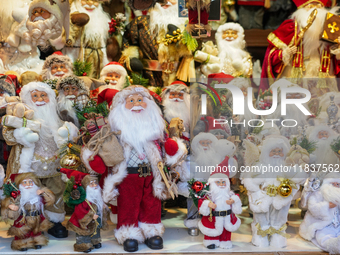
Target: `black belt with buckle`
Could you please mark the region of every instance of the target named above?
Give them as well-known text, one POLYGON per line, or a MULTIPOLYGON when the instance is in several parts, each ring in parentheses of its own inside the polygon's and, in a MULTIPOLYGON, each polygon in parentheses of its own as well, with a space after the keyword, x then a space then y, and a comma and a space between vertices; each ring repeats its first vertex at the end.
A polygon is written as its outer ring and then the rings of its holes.
MULTIPOLYGON (((33 216, 31 217, 36 216, 37 216, 41 215, 40 211, 36 210, 34 211, 26 211, 25 213, 26 218, 28 216, 33 216)), ((20 214, 23 216, 25 215, 22 213, 20 214)))
POLYGON ((231 214, 232 213, 231 208, 230 210, 224 211, 214 211, 212 212, 212 216, 219 217, 219 216, 224 217, 231 214))
POLYGON ((139 177, 144 177, 151 176, 151 169, 150 164, 142 163, 144 164, 139 164, 138 167, 127 167, 127 170, 128 174, 139 174, 139 177))

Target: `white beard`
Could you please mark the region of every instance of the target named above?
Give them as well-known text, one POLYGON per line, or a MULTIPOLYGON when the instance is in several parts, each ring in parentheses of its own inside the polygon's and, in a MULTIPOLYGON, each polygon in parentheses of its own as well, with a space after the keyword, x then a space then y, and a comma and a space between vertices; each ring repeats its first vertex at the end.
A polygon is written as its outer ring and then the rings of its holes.
MULTIPOLYGON (((229 180, 226 180, 226 187, 224 188, 219 187, 215 182, 216 181, 210 181, 210 185, 208 195, 210 195, 211 200, 217 205, 215 211, 221 211, 228 210, 230 209, 230 205, 229 205, 225 202, 230 199, 230 194, 229 196, 230 189, 230 185, 229 180)), ((219 180, 219 178, 216 178, 216 180, 219 180)), ((214 178, 210 178, 210 180, 212 179, 214 178)))
POLYGON ((165 129, 165 124, 163 119, 159 108, 154 101, 144 98, 144 102, 147 102, 147 107, 142 112, 138 113, 132 112, 125 107, 125 100, 120 104, 112 109, 109 114, 108 118, 112 131, 121 131, 120 140, 126 143, 135 148, 135 149, 140 156, 144 153, 144 147, 147 146, 147 143, 157 140, 163 139, 163 133, 165 129))
POLYGON ((311 140, 317 142, 316 146, 316 150, 312 153, 316 156, 316 160, 315 163, 318 164, 336 164, 338 163, 338 159, 334 152, 332 150, 330 146, 330 145, 335 138, 336 140, 336 136, 329 136, 327 140, 313 139, 311 140))
POLYGON ((33 187, 26 189, 20 183, 19 188, 21 197, 20 198, 20 210, 22 211, 25 205, 26 204, 32 202, 32 205, 34 205, 36 206, 38 210, 42 210, 43 208, 40 196, 36 194, 39 189, 39 187, 34 183, 33 182, 33 187), (37 201, 35 202, 33 203, 33 201, 37 201))
POLYGON ((284 157, 277 158, 271 157, 269 157, 269 155, 266 157, 261 157, 260 155, 260 163, 270 166, 283 166, 285 165, 285 161, 284 157))
POLYGON ((245 45, 244 40, 239 37, 236 40, 232 41, 227 41, 223 39, 222 38, 217 40, 218 50, 219 48, 219 54, 218 56, 221 60, 223 64, 228 58, 229 61, 240 60, 241 60, 249 55, 248 54, 244 49, 245 45))
MULTIPOLYGON (((316 10, 318 11, 316 18, 310 28, 306 31, 303 38, 304 54, 306 56, 317 54, 319 55, 318 49, 322 43, 323 44, 325 43, 320 40, 321 35, 323 31, 324 23, 326 16, 327 12, 328 12, 326 8, 321 8, 316 10)), ((306 26, 308 18, 313 9, 312 9, 308 11, 303 8, 296 10, 292 15, 292 18, 296 20, 301 30, 301 28, 306 26)))
POLYGON ((331 202, 339 206, 340 206, 340 188, 335 187, 331 184, 330 183, 328 184, 323 184, 321 187, 321 192, 323 196, 323 197, 327 202, 331 202))
POLYGON ((163 99, 164 112, 164 116, 166 120, 170 123, 171 119, 178 117, 178 118, 182 119, 184 124, 185 130, 187 132, 189 132, 190 118, 190 95, 186 93, 184 95, 184 101, 180 102, 171 101, 169 98, 169 93, 167 93, 163 99))
POLYGON ((42 70, 42 73, 41 74, 44 80, 51 80, 58 79, 58 80, 62 78, 67 74, 70 73, 72 74, 72 71, 68 70, 68 71, 66 74, 65 72, 63 76, 55 76, 59 73, 52 74, 51 72, 51 68, 46 69, 48 70, 42 70))
POLYGON ((69 116, 75 121, 75 125, 79 128, 79 124, 76 112, 73 105, 74 105, 74 101, 71 100, 67 98, 66 97, 63 92, 64 91, 59 91, 59 94, 57 99, 58 109, 58 113, 59 113, 65 110, 67 111, 69 116))
POLYGON ((87 186, 86 191, 86 199, 90 202, 96 205, 98 209, 99 214, 101 215, 98 215, 102 218, 103 211, 104 207, 104 203, 102 197, 102 191, 99 185, 95 187, 93 187, 87 186))
POLYGON ((221 157, 217 152, 214 147, 213 147, 210 145, 208 150, 204 150, 202 145, 198 144, 195 148, 193 147, 192 146, 193 154, 193 162, 198 166, 217 166, 215 165, 221 163, 223 159, 221 157))
POLYGON ((57 132, 59 128, 63 125, 63 123, 60 119, 57 113, 57 106, 56 99, 54 98, 49 98, 50 102, 42 106, 36 106, 31 99, 26 102, 27 101, 23 102, 26 103, 30 108, 34 110, 34 120, 40 121, 41 125, 41 129, 39 133, 39 140, 43 141, 46 139, 47 141, 54 137, 58 135, 57 132))
POLYGON ((29 32, 25 32, 23 36, 26 42, 33 45, 33 46, 37 46, 38 45, 43 47, 47 45, 47 40, 51 39, 55 39, 59 36, 60 36, 62 32, 62 28, 57 19, 55 15, 51 14, 51 17, 45 20, 41 20, 34 22, 33 22, 29 19, 27 19, 26 26, 29 32))
MULTIPOLYGON (((125 82, 126 77, 121 77, 116 84, 110 83, 106 85, 100 86, 99 89, 99 93, 106 89, 115 89, 120 91, 121 90, 124 88, 125 82)), ((102 77, 101 80, 105 81, 106 76, 105 74, 105 77, 102 77)))
POLYGON ((163 33, 164 35, 164 31, 167 31, 167 28, 168 24, 172 24, 176 26, 181 28, 184 24, 184 22, 182 19, 178 18, 178 4, 170 6, 166 9, 162 8, 160 4, 156 2, 156 5, 151 9, 149 13, 150 17, 150 21, 149 25, 151 34, 153 37, 158 35, 159 33, 163 33))
MULTIPOLYGON (((90 21, 85 25, 85 29, 83 33, 85 38, 84 41, 88 44, 101 42, 100 45, 101 47, 105 47, 107 38, 108 38, 109 23, 111 20, 108 14, 104 12, 101 4, 91 12, 87 11, 81 4, 81 0, 75 0, 71 5, 71 13, 78 11, 81 13, 85 13, 90 16, 90 21)), ((83 45, 86 46, 88 45, 83 45)))

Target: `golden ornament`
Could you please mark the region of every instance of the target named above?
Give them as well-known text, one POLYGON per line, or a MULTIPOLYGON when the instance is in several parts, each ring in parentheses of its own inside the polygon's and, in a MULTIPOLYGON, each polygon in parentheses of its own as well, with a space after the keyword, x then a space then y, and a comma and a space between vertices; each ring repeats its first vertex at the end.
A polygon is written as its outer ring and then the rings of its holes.
POLYGON ((66 154, 61 158, 60 163, 61 167, 71 169, 76 169, 80 166, 81 162, 80 158, 77 155, 73 154, 66 154))
POLYGON ((292 192, 292 188, 289 182, 290 181, 283 181, 278 188, 278 192, 280 195, 284 197, 288 197, 292 192))

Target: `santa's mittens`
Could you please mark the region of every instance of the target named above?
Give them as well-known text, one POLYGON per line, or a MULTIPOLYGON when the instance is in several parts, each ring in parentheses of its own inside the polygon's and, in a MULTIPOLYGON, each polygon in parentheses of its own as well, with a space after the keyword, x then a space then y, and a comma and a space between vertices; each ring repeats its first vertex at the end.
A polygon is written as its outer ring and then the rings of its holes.
POLYGON ((89 161, 89 164, 92 169, 99 174, 103 174, 106 170, 106 166, 104 162, 100 156, 96 155, 92 161, 89 161))
POLYGON ((165 152, 170 156, 174 156, 177 152, 179 148, 177 143, 174 139, 170 138, 168 138, 165 143, 164 146, 165 152))

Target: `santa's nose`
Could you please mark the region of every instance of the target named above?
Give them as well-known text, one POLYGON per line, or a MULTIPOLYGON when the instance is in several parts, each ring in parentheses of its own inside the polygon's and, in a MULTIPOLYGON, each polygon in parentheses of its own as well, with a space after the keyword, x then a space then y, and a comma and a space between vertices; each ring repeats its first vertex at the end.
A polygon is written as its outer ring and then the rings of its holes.
POLYGON ((37 101, 41 101, 39 102, 43 101, 43 98, 42 97, 39 97, 37 101))

